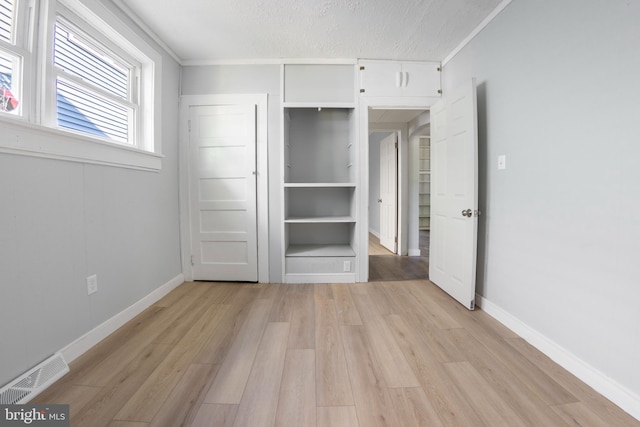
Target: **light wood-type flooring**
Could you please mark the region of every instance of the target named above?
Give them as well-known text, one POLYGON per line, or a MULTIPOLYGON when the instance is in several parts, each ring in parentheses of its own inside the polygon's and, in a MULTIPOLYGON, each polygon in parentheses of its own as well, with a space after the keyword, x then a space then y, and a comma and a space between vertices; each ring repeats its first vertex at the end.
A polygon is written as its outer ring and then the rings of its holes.
POLYGON ((480 310, 469 312, 428 281, 303 285, 186 282, 72 363, 70 372, 36 399, 35 403, 70 403, 72 427, 229 426, 341 427, 482 426, 640 426, 639 423, 480 310))
POLYGON ((398 281, 407 280, 428 279, 429 259, 428 261, 429 245, 429 231, 420 231, 420 232, 419 246, 421 254, 420 256, 401 256, 394 254, 380 244, 380 240, 374 235, 370 233, 369 238, 368 250, 369 258, 369 281, 398 281))

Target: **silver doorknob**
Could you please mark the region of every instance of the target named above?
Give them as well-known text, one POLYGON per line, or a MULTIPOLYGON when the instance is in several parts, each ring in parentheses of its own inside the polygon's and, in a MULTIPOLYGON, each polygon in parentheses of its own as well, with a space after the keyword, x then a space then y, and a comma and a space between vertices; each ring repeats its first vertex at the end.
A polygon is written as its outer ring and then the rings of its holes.
POLYGON ((473 213, 471 209, 466 209, 461 212, 463 217, 464 216, 470 218, 472 217, 473 213))

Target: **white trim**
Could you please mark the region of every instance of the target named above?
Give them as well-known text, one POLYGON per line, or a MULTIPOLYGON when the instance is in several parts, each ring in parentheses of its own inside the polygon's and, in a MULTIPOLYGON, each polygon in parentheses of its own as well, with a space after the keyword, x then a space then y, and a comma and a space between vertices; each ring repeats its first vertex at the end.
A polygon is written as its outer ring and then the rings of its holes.
POLYGON ((441 63, 443 67, 481 32, 484 28, 504 10, 513 0, 504 0, 471 32, 451 53, 449 53, 441 63))
POLYGON ((353 273, 347 273, 343 274, 339 273, 334 274, 328 273, 324 273, 320 274, 284 274, 284 283, 298 284, 303 283, 309 284, 340 283, 356 283, 356 275, 353 273))
POLYGON ((476 304, 485 312, 524 339, 554 361, 628 413, 640 421, 640 396, 598 370, 533 328, 495 304, 476 293, 476 304))
POLYGON ((255 105, 257 116, 256 130, 257 194, 258 282, 263 283, 269 283, 269 218, 268 155, 268 94, 231 94, 229 95, 185 95, 181 97, 180 116, 179 167, 181 247, 182 265, 186 280, 193 280, 191 260, 191 227, 189 181, 189 133, 188 124, 190 107, 195 106, 228 105, 255 105))
POLYGON ((184 276, 180 274, 138 301, 77 339, 62 349, 61 352, 67 362, 71 362, 86 352, 105 338, 166 295, 184 282, 184 276))
POLYGON ((248 58, 243 59, 197 60, 183 60, 181 65, 186 66, 200 66, 223 65, 272 65, 295 64, 311 64, 315 65, 320 64, 345 65, 353 65, 357 64, 357 59, 353 58, 322 58, 318 59, 308 58, 267 58, 257 59, 248 58))
POLYGON ((5 153, 60 160, 120 167, 132 169, 151 171, 157 171, 161 170, 162 155, 128 146, 113 143, 68 131, 59 130, 7 118, 0 118, 0 127, 3 141, 0 145, 0 153, 5 153))
POLYGON ((408 252, 408 256, 419 257, 421 256, 421 250, 419 249, 409 249, 408 252))

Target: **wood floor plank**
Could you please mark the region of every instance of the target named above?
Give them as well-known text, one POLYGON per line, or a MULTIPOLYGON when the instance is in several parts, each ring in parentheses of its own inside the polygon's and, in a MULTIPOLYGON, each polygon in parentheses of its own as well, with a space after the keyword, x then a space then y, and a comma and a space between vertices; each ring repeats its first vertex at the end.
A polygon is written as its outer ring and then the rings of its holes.
POLYGON ((325 298, 320 294, 316 293, 315 306, 316 370, 317 398, 318 406, 348 406, 353 405, 353 398, 340 330, 338 322, 334 300, 325 298))
POLYGON ((367 319, 365 326, 370 345, 375 355, 385 380, 386 386, 393 388, 401 388, 419 387, 420 385, 414 373, 408 363, 383 317, 377 316, 367 319))
POLYGON ((342 326, 342 333, 349 374, 352 384, 354 400, 359 422, 362 426, 373 427, 394 427, 402 425, 399 420, 380 368, 380 365, 368 340, 367 334, 363 326, 342 326))
POLYGON ((576 402, 560 405, 552 406, 552 409, 558 413, 560 417, 562 417, 569 426, 592 427, 608 427, 612 425, 603 420, 590 408, 582 402, 576 402))
POLYGON ((335 406, 331 407, 317 407, 317 427, 360 427, 357 416, 355 406, 335 406))
POLYGON ((397 388, 389 390, 392 402, 397 414, 401 427, 420 426, 427 426, 434 427, 443 426, 440 419, 421 386, 414 388, 397 388))
POLYGON ((444 364, 432 353, 430 344, 424 341, 419 332, 409 326, 402 316, 388 316, 389 324, 394 335, 407 360, 417 377, 425 393, 429 399, 443 424, 449 426, 479 426, 484 425, 477 417, 475 411, 469 404, 457 388, 453 386, 450 379, 443 371, 444 364))
POLYGON ((316 395, 315 372, 315 350, 305 350, 289 349, 286 356, 282 381, 278 402, 275 427, 316 427, 316 395))
POLYGON ((71 422, 72 427, 83 427, 87 426, 98 427, 105 427, 111 422, 119 411, 146 380, 173 348, 169 345, 153 343, 146 348, 138 352, 138 356, 123 366, 111 380, 79 413, 71 422))
POLYGON ((293 349, 315 349, 315 309, 314 286, 310 284, 299 284, 295 286, 294 303, 292 311, 290 333, 289 337, 288 348, 293 349))
POLYGON ((205 341, 214 331, 218 326, 220 319, 224 317, 225 305, 212 305, 200 316, 184 334, 182 339, 178 341, 169 354, 132 396, 116 416, 116 419, 134 421, 150 422, 163 405, 165 401, 187 370, 193 359, 205 341))
POLYGON ((350 289, 351 285, 347 284, 332 284, 331 287, 336 304, 338 320, 341 325, 361 325, 363 324, 358 311, 352 298, 350 289))
POLYGON ((270 322, 290 322, 295 304, 296 284, 284 284, 276 287, 278 290, 274 297, 274 301, 269 319, 270 322))
POLYGON ((240 402, 234 423, 234 427, 270 427, 274 425, 283 373, 289 333, 289 323, 272 323, 267 324, 261 344, 256 355, 254 364, 247 382, 247 386, 240 402))
POLYGON ((221 364, 245 321, 250 310, 257 293, 255 289, 245 286, 241 286, 228 304, 224 316, 220 321, 220 324, 215 333, 210 336, 194 359, 193 363, 206 364, 221 364))
POLYGON ((444 368, 446 372, 473 408, 480 419, 482 419, 487 426, 522 427, 526 425, 509 406, 500 397, 474 368, 469 362, 454 362, 444 364, 444 368))
POLYGON ((202 404, 199 409, 194 420, 189 427, 232 427, 238 410, 238 405, 210 404, 202 404))
POLYGON ((235 404, 239 404, 255 358, 268 318, 272 304, 272 300, 262 299, 256 299, 253 304, 236 338, 233 342, 205 398, 204 403, 235 404))
POLYGON ((219 365, 191 364, 184 375, 160 408, 150 423, 148 427, 187 427, 191 425, 201 405, 208 388, 219 368, 219 365))

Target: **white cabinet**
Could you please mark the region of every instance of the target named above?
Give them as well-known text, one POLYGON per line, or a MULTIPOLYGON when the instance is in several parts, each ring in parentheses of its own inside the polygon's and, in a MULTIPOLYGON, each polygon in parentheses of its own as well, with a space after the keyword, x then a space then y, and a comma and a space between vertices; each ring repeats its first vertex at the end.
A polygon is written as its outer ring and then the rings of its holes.
POLYGON ((386 61, 376 61, 360 60, 359 64, 360 80, 360 92, 362 96, 379 97, 399 96, 406 97, 440 97, 441 93, 440 72, 440 64, 436 62, 408 62, 386 61))
POLYGON ((354 80, 355 68, 351 65, 317 65, 284 65, 284 100, 282 108, 283 135, 282 142, 283 176, 282 188, 283 194, 283 237, 284 283, 296 283, 355 282, 355 271, 358 252, 356 247, 357 225, 357 121, 354 80), (336 82, 336 78, 348 81, 336 82))

